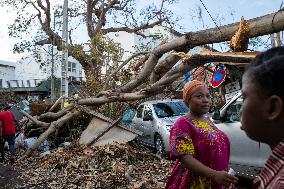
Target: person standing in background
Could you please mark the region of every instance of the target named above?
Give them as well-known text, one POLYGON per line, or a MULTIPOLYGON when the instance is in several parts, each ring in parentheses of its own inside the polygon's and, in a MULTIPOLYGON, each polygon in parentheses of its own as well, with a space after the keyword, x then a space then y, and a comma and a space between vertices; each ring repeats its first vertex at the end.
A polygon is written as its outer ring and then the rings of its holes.
POLYGON ((16 130, 15 123, 15 118, 13 113, 8 110, 12 107, 10 106, 6 106, 0 113, 0 152, 1 154, 0 161, 2 161, 5 159, 4 152, 4 145, 7 140, 9 147, 9 158, 11 163, 14 163, 15 159, 14 160, 15 152, 15 134, 16 130))

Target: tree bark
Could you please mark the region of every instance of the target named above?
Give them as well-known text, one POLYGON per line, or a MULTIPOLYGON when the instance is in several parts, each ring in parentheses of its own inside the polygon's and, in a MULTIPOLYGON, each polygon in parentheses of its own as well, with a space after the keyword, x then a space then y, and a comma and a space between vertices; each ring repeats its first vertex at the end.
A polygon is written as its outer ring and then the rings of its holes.
POLYGON ((74 105, 75 104, 70 104, 69 106, 63 109, 58 112, 54 113, 55 112, 48 112, 41 115, 40 115, 38 119, 41 120, 52 119, 56 119, 60 117, 61 117, 66 114, 73 109, 74 105))
POLYGON ((120 66, 109 75, 106 80, 104 85, 103 90, 106 90, 108 86, 110 79, 120 70, 128 63, 134 58, 138 56, 147 54, 150 52, 139 52, 134 54, 124 61, 123 62, 120 66))
MULTIPOLYGON (((150 76, 150 83, 155 83, 157 81, 168 71, 180 60, 180 57, 176 56, 172 54, 169 54, 165 59, 161 60, 158 62, 150 76)), ((185 47, 184 49, 178 50, 185 53, 187 53, 190 49, 190 47, 185 47)))
POLYGON ((43 122, 36 119, 35 118, 24 111, 23 110, 19 110, 19 111, 34 123, 39 126, 42 127, 49 127, 50 123, 43 122))

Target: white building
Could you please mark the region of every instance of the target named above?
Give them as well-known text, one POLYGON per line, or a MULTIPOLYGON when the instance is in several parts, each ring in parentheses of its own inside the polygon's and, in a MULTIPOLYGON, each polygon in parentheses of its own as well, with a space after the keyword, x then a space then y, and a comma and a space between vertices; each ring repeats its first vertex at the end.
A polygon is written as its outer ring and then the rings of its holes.
POLYGON ((15 81, 14 83, 15 77, 15 63, 7 61, 0 60, 0 88, 7 88, 11 86, 15 86, 15 81))
MULTIPOLYGON (((138 35, 134 33, 121 32, 117 32, 115 33, 109 33, 108 36, 109 37, 116 43, 120 44, 121 48, 124 49, 124 53, 122 59, 124 60, 126 59, 134 53, 136 52, 137 47, 146 46, 147 46, 151 49, 152 49, 157 46, 161 43, 161 39, 144 38, 140 35, 138 35)), ((153 28, 148 29, 144 31, 143 30, 143 35, 148 36, 158 36, 163 38, 164 39, 171 40, 175 38, 175 36, 174 35, 170 33, 168 29, 160 26, 156 26, 153 28)))
MULTIPOLYGON (((24 58, 16 63, 16 75, 17 79, 25 78, 28 79, 40 79, 44 80, 50 77, 51 75, 52 60, 50 52, 48 52, 44 50, 43 49, 40 55, 43 61, 39 63, 40 62, 37 62, 33 56, 31 56, 24 58)), ((78 61, 71 57, 69 57, 68 62, 68 76, 76 78, 79 78, 84 77, 84 73, 81 65, 78 61)), ((62 61, 61 56, 61 52, 55 52, 54 55, 54 76, 57 78, 61 78, 61 63, 62 61)))
MULTIPOLYGON (((34 56, 28 56, 16 62, 17 63, 0 60, 0 88, 28 88, 35 87, 41 82, 51 77, 51 63, 48 61, 42 64, 37 63, 33 57, 34 56)), ((85 76, 81 64, 73 58, 69 56, 68 67, 68 75, 71 80, 84 80, 85 76)), ((59 58, 55 63, 54 76, 57 78, 61 78, 61 61, 59 58)), ((45 60, 50 60, 49 58, 45 60)))

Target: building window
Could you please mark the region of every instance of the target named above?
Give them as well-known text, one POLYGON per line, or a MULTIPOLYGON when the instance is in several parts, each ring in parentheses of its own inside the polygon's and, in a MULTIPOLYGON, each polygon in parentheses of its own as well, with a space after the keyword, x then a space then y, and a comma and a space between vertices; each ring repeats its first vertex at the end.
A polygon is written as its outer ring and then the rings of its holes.
POLYGON ((6 81, 7 83, 8 88, 12 88, 11 87, 10 81, 6 81))
POLYGON ((68 62, 68 71, 71 72, 76 73, 76 63, 72 62, 68 62))
POLYGON ((27 86, 30 87, 31 87, 31 85, 30 80, 27 80, 27 86))
POLYGON ((2 83, 2 79, 0 79, 0 88, 3 88, 2 83))
POLYGON ((70 76, 69 79, 69 81, 76 81, 76 77, 70 76))

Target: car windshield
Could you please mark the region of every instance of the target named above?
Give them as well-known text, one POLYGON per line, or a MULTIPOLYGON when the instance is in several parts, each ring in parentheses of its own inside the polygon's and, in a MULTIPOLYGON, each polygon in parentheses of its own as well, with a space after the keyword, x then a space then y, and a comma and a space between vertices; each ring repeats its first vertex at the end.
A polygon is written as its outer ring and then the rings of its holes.
POLYGON ((239 122, 240 120, 240 110, 243 103, 243 98, 241 97, 239 97, 236 101, 229 106, 228 107, 226 112, 227 116, 226 114, 227 120, 229 122, 239 122))
POLYGON ((165 102, 153 104, 154 110, 158 118, 169 117, 177 116, 182 115, 183 115, 188 112, 188 108, 183 101, 172 101, 168 102, 165 102))

